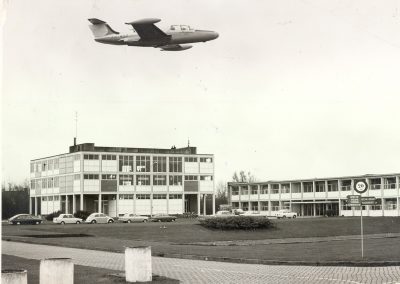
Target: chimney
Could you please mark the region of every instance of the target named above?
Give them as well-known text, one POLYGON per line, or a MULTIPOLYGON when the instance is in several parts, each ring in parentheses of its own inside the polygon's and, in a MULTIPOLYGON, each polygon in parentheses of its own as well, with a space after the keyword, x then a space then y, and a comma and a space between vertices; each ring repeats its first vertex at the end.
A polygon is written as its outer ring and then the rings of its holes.
POLYGON ((74 146, 76 146, 76 137, 74 137, 74 146))

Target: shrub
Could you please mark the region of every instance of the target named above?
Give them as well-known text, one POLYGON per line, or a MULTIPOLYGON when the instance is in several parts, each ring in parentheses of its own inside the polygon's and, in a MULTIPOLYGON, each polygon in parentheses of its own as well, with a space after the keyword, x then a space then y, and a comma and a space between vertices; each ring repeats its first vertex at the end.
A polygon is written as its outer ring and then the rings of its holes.
POLYGON ((229 217, 217 217, 207 218, 199 220, 201 225, 207 228, 219 229, 224 230, 248 230, 265 229, 273 227, 273 223, 267 218, 263 217, 239 216, 231 216, 229 217))
POLYGON ((53 218, 55 218, 59 216, 61 213, 62 215, 62 211, 58 210, 58 211, 53 212, 49 214, 45 217, 47 221, 53 221, 53 218))
POLYGON ((73 214, 75 216, 73 217, 80 218, 83 220, 86 220, 87 218, 91 213, 87 212, 88 211, 79 210, 73 214))

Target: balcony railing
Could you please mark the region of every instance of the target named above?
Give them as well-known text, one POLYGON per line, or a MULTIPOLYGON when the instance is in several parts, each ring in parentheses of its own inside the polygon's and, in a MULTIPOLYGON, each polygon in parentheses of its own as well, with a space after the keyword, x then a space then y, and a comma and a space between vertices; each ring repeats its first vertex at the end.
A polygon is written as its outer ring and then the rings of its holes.
POLYGON ((350 191, 351 190, 351 186, 349 185, 345 186, 341 186, 341 191, 350 191))
POLYGON ((376 190, 381 189, 381 184, 371 184, 370 187, 371 190, 376 190))

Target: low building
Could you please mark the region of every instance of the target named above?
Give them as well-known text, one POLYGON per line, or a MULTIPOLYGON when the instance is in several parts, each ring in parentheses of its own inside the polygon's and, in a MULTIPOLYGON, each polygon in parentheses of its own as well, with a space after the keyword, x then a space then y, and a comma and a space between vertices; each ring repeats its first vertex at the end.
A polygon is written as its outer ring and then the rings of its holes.
POLYGON ((400 173, 395 174, 370 175, 324 178, 292 180, 272 181, 249 183, 228 182, 229 200, 233 208, 240 208, 244 210, 260 211, 270 216, 274 216, 278 210, 287 209, 298 213, 299 216, 360 216, 361 212, 360 206, 356 207, 347 205, 347 195, 357 195, 353 188, 354 181, 360 179, 365 180, 368 185, 368 190, 362 196, 376 197, 376 205, 362 205, 363 216, 400 216, 400 173))
POLYGON ((73 213, 79 210, 91 212, 101 212, 114 217, 127 213, 150 215, 158 213, 179 214, 187 212, 214 214, 214 206, 205 210, 207 197, 215 203, 214 184, 214 156, 210 154, 197 154, 196 147, 192 147, 164 149, 145 148, 109 147, 96 146, 93 142, 70 146, 68 153, 38 159, 30 160, 30 213, 37 215, 46 215, 59 210, 65 213, 73 213))

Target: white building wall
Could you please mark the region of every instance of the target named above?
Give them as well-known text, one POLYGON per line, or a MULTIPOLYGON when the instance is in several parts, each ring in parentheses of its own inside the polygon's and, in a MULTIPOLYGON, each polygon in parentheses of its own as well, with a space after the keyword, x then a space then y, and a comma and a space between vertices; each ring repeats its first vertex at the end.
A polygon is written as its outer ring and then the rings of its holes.
POLYGON ((201 162, 200 165, 200 173, 204 174, 206 173, 208 174, 212 174, 214 172, 214 168, 213 163, 205 163, 201 162))
POLYGON ((133 192, 135 189, 136 188, 132 185, 119 185, 118 191, 119 190, 121 192, 133 192))
POLYGON ((118 170, 118 161, 116 160, 102 160, 102 172, 117 172, 118 170))
POLYGON ((79 160, 74 160, 73 165, 74 170, 75 174, 76 172, 80 172, 81 170, 81 161, 79 160))
POLYGON ((200 180, 199 184, 199 188, 200 192, 213 192, 214 188, 214 184, 213 181, 204 180, 200 180))
POLYGON ((169 192, 183 192, 183 186, 169 186, 169 192))
POLYGON ((118 200, 118 214, 133 213, 134 213, 134 200, 132 199, 128 199, 126 200, 118 200))
POLYGON ((151 186, 147 186, 138 185, 136 186, 136 190, 137 192, 146 193, 150 193, 151 191, 151 186))
POLYGON ((84 165, 84 171, 87 172, 99 172, 100 170, 100 161, 98 160, 85 160, 83 161, 84 165))
POLYGON ((80 192, 81 190, 81 184, 80 180, 74 180, 73 187, 73 191, 76 192, 80 192))
POLYGON ((160 213, 167 213, 167 199, 153 199, 153 214, 160 213))
POLYGON ((147 199, 137 199, 136 201, 135 199, 136 205, 136 214, 141 215, 150 215, 151 213, 151 200, 147 199))
POLYGON ((183 208, 182 203, 183 205, 183 199, 172 199, 168 200, 169 204, 168 203, 169 209, 168 213, 171 214, 182 214, 183 212, 183 208))
POLYGON ((117 215, 117 200, 109 200, 108 205, 109 203, 109 216, 116 217, 117 215))

